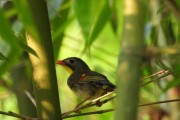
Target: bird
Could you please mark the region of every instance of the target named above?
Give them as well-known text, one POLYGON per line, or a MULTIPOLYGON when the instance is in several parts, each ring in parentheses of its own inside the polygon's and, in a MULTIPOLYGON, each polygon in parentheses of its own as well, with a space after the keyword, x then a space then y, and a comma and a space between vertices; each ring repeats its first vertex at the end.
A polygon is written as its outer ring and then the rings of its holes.
MULTIPOLYGON (((106 76, 102 74, 91 70, 87 64, 81 59, 77 57, 71 57, 61 60, 57 60, 56 64, 63 66, 70 74, 70 75, 67 80, 67 84, 74 94, 85 100, 93 100, 115 90, 116 86, 109 81, 106 76)), ((100 104, 99 106, 101 106, 100 104)))

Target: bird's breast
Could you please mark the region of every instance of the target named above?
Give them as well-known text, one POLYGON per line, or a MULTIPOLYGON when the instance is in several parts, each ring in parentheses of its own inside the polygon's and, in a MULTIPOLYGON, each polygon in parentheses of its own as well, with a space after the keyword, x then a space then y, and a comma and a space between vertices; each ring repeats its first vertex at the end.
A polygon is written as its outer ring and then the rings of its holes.
POLYGON ((93 89, 90 85, 81 83, 82 84, 78 84, 74 82, 70 81, 68 81, 68 85, 69 87, 73 92, 75 94, 80 97, 85 99, 91 96, 93 96, 94 92, 95 94, 95 89, 93 89))
POLYGON ((97 87, 90 85, 92 84, 82 83, 78 84, 72 81, 68 81, 68 85, 71 90, 72 90, 74 94, 84 99, 91 98, 88 100, 92 100, 101 96, 106 92, 102 89, 100 88, 98 88, 97 87))

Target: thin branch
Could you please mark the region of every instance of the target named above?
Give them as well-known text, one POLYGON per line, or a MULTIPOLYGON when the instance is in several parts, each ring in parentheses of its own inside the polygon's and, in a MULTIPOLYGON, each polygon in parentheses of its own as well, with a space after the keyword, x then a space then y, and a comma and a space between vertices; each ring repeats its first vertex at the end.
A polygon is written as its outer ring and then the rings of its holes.
POLYGON ((154 76, 167 73, 168 72, 170 71, 167 70, 161 70, 157 72, 152 74, 152 75, 147 76, 141 79, 142 80, 143 80, 154 77, 154 76))
POLYGON ((37 109, 35 98, 34 100, 34 98, 30 93, 29 91, 25 90, 24 91, 26 95, 30 100, 37 109))
MULTIPOLYGON (((81 116, 83 116, 95 114, 102 114, 108 112, 114 111, 114 109, 108 109, 104 110, 96 111, 92 112, 88 112, 76 114, 71 115, 63 117, 63 119, 74 117, 81 116)), ((180 99, 175 99, 171 100, 167 100, 155 102, 144 104, 138 105, 138 107, 141 107, 146 106, 159 104, 166 103, 175 102, 179 102, 180 100, 180 99)))
POLYGON ((73 117, 82 116, 95 114, 102 114, 108 112, 114 111, 114 109, 105 109, 107 110, 102 110, 98 111, 90 112, 83 113, 70 115, 65 117, 62 118, 64 119, 73 117))
MULTIPOLYGON (((88 103, 84 105, 69 111, 61 114, 63 115, 61 116, 65 117, 74 112, 78 112, 76 111, 80 112, 81 110, 95 106, 96 106, 96 103, 91 101, 92 102, 88 102, 88 103)), ((101 100, 101 104, 104 104, 114 99, 116 96, 112 96, 114 97, 111 97, 102 101, 101 100)), ((110 94, 109 93, 109 95, 110 95, 110 94)))
POLYGON ((102 96, 97 98, 97 99, 92 100, 91 102, 94 103, 101 99, 106 97, 114 93, 115 93, 115 91, 111 91, 113 92, 110 92, 102 96))
POLYGON ((162 78, 172 74, 169 70, 168 72, 167 72, 163 75, 159 77, 156 78, 144 83, 140 84, 139 88, 140 87, 142 87, 150 83, 158 80, 162 78))
MULTIPOLYGON (((91 112, 77 114, 71 115, 65 117, 63 118, 68 118, 77 116, 81 116, 95 114, 100 114, 108 112, 114 111, 114 109, 106 109, 108 110, 103 110, 91 112)), ((137 106, 139 107, 153 105, 165 103, 176 102, 180 101, 180 99, 175 99, 171 100, 167 100, 155 102, 145 104, 139 105, 137 106)))
POLYGON ((7 112, 0 111, 0 114, 9 116, 19 118, 23 120, 37 120, 37 118, 33 118, 22 115, 15 113, 11 111, 7 112))
POLYGON ((146 106, 159 104, 166 103, 175 102, 179 102, 180 100, 180 99, 174 99, 172 100, 167 100, 155 102, 144 104, 138 105, 138 107, 146 106))
MULTIPOLYGON (((91 103, 88 103, 80 108, 81 110, 84 109, 94 106, 96 106, 96 103, 89 102, 91 103)), ((111 97, 100 102, 103 104, 104 104, 114 99, 115 97, 116 99, 116 96, 112 96, 114 97, 111 97)))

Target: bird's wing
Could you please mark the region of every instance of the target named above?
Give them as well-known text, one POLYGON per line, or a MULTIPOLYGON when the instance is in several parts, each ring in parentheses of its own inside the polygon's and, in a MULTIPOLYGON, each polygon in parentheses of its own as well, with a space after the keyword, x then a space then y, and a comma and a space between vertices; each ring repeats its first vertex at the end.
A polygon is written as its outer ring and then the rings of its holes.
POLYGON ((92 71, 86 71, 85 73, 81 74, 81 75, 78 82, 84 82, 97 81, 108 81, 106 76, 103 75, 99 73, 92 71))
POLYGON ((109 88, 115 89, 116 87, 116 86, 109 82, 109 81, 106 76, 103 75, 99 73, 92 71, 88 71, 84 73, 80 76, 80 79, 76 82, 79 83, 84 83, 91 84, 97 87, 106 88, 108 87, 109 88))

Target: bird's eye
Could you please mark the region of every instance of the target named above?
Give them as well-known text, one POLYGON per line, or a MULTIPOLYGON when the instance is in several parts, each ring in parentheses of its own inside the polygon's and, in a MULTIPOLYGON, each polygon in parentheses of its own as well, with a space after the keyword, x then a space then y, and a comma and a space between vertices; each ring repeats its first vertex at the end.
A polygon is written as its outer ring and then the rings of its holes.
POLYGON ((75 63, 75 60, 74 59, 70 59, 69 61, 71 64, 75 63))

